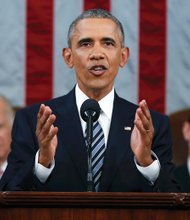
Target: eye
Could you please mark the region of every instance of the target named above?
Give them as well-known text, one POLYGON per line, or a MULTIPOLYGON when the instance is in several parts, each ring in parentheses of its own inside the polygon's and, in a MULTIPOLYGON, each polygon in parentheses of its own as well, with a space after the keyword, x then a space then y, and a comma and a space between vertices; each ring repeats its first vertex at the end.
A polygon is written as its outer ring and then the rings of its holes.
POLYGON ((88 42, 83 42, 81 45, 81 46, 86 47, 87 47, 91 44, 88 42))
POLYGON ((115 42, 111 40, 105 40, 104 43, 105 46, 108 47, 114 47, 115 46, 115 42))
POLYGON ((114 45, 113 42, 108 41, 104 43, 108 46, 113 45, 114 45))
POLYGON ((82 40, 79 42, 79 46, 82 47, 90 47, 92 43, 91 41, 87 40, 82 40))

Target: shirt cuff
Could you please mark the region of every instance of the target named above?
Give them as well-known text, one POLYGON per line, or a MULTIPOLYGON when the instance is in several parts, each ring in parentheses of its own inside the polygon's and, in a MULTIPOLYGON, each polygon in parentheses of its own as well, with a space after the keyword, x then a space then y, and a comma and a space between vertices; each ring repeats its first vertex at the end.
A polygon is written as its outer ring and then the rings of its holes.
POLYGON ((36 154, 35 158, 34 173, 36 176, 40 181, 40 182, 45 183, 51 173, 55 166, 55 160, 52 161, 49 168, 44 167, 44 166, 39 163, 38 164, 39 154, 39 149, 36 154))
POLYGON ((150 184, 154 184, 154 183, 158 177, 159 176, 160 168, 161 166, 158 158, 156 154, 152 151, 151 152, 152 156, 156 158, 149 166, 145 167, 139 166, 136 160, 136 158, 134 158, 135 164, 140 173, 149 181, 152 183, 150 184))

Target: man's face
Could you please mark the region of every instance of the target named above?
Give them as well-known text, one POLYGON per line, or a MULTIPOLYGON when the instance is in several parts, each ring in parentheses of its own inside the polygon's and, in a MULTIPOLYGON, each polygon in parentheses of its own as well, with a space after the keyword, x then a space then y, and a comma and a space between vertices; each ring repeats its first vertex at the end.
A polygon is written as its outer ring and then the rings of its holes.
POLYGON ((186 142, 187 140, 189 146, 190 148, 190 123, 187 121, 186 120, 183 124, 182 129, 183 136, 186 142))
POLYGON ((8 116, 5 112, 5 104, 2 102, 0 102, 0 160, 2 163, 5 159, 6 160, 8 154, 10 150, 11 136, 11 124, 10 120, 8 116))
POLYGON ((77 81, 81 90, 85 93, 91 98, 95 98, 100 99, 110 92, 113 86, 115 78, 118 72, 119 67, 123 67, 126 63, 128 59, 128 48, 122 47, 121 39, 121 35, 119 30, 116 25, 113 21, 109 19, 94 18, 82 19, 84 20, 79 21, 72 36, 71 41, 71 48, 67 48, 65 52, 63 50, 64 59, 65 57, 66 62, 70 68, 75 67, 77 81))

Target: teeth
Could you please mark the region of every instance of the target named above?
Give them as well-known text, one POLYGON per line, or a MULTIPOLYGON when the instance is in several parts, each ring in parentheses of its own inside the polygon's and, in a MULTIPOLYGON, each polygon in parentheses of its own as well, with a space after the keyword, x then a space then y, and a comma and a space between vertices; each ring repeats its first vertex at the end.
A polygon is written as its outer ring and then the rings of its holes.
POLYGON ((95 71, 99 71, 103 70, 103 67, 95 67, 94 69, 95 71))

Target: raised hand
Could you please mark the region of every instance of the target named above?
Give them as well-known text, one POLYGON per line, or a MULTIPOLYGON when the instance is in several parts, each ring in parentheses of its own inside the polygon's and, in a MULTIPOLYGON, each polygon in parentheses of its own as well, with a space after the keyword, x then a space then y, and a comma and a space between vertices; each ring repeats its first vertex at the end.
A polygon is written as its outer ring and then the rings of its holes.
POLYGON ((143 100, 139 103, 139 107, 136 111, 134 123, 134 128, 132 132, 131 139, 131 147, 137 161, 140 166, 146 166, 150 165, 153 161, 151 154, 151 149, 154 133, 154 129, 149 109, 145 100, 143 100))
POLYGON ((45 106, 44 104, 41 104, 37 117, 37 123, 36 130, 36 134, 39 145, 39 163, 48 168, 54 158, 57 146, 57 138, 58 128, 53 125, 56 119, 56 117, 53 113, 52 115, 52 111, 49 106, 45 106))

